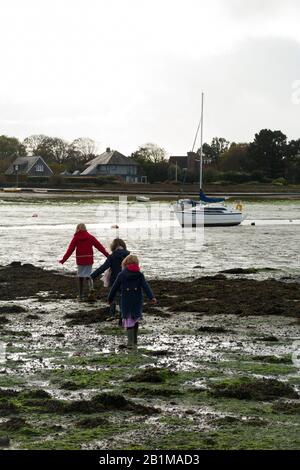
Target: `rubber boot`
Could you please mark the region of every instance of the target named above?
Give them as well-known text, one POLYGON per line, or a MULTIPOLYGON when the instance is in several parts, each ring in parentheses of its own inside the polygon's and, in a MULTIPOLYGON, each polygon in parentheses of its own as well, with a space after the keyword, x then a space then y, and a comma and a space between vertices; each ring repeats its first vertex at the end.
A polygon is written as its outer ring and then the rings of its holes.
POLYGON ((95 302, 96 300, 96 291, 93 289, 89 291, 88 298, 87 298, 89 302, 95 302))
POLYGON ((88 301, 91 302, 95 302, 96 300, 96 293, 94 287, 93 280, 90 278, 88 278, 88 288, 89 286, 88 301))
POLYGON ((138 337, 138 321, 135 325, 134 330, 134 346, 137 347, 138 337))
POLYGON ((91 277, 89 278, 88 279, 89 290, 92 291, 94 290, 94 283, 92 278, 91 277))
POLYGON ((110 306, 109 311, 109 315, 113 317, 115 317, 116 313, 116 304, 114 301, 110 306))
POLYGON ((133 349, 134 347, 134 328, 128 328, 127 331, 127 341, 128 339, 127 346, 128 348, 133 349))
POLYGON ((78 283, 79 293, 78 300, 81 301, 83 300, 83 278, 78 278, 78 283))

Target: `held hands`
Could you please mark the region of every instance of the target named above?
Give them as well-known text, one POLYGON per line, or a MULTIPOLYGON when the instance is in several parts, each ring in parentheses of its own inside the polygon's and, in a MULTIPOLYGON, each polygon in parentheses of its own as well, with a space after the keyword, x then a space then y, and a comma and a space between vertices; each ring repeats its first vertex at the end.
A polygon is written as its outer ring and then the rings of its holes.
POLYGON ((156 304, 157 303, 157 299, 154 297, 151 301, 152 304, 156 304))

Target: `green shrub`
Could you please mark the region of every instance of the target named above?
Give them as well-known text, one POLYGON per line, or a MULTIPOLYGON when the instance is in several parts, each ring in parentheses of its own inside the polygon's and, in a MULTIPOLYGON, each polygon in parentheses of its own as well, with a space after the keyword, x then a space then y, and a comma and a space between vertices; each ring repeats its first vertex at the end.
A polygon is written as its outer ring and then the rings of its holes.
POLYGON ((214 168, 210 168, 203 171, 203 179, 204 183, 212 183, 218 181, 220 178, 220 172, 219 172, 214 168))
POLYGON ((245 183, 251 180, 253 178, 248 173, 242 172, 237 172, 231 171, 229 172, 225 172, 220 175, 222 175, 222 179, 231 183, 240 184, 245 183))
POLYGON ((211 183, 213 185, 228 186, 232 184, 232 182, 230 181, 221 180, 219 181, 215 181, 211 183))
POLYGON ((118 181, 115 176, 111 176, 107 175, 109 176, 99 176, 95 179, 95 183, 98 185, 112 184, 116 184, 118 181))
POLYGON ((49 179, 49 185, 52 186, 61 186, 63 184, 64 180, 63 176, 59 175, 52 175, 49 179))
POLYGON ((33 186, 38 185, 36 184, 45 186, 48 184, 49 178, 50 177, 40 176, 28 176, 27 179, 28 186, 32 185, 33 186))
POLYGON ((262 183, 263 183, 267 182, 263 172, 259 170, 256 170, 250 173, 251 180, 256 181, 262 183))
POLYGON ((0 174, 0 185, 2 185, 6 183, 7 182, 7 178, 5 174, 0 174))
MULTIPOLYGON (((17 179, 16 175, 4 175, 7 183, 11 183, 15 184, 17 179)), ((18 182, 21 183, 26 183, 28 179, 27 175, 18 175, 18 182)))
POLYGON ((273 185, 282 186, 288 185, 288 181, 285 178, 281 177, 279 178, 278 178, 272 181, 272 183, 273 185))

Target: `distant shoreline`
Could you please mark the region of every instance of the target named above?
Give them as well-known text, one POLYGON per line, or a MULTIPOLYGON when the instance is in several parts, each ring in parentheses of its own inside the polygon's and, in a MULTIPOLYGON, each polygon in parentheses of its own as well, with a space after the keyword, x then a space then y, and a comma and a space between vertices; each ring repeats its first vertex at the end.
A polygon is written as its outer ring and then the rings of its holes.
MULTIPOLYGON (((114 199, 120 196, 126 196, 131 200, 142 194, 147 196, 152 200, 176 200, 179 198, 198 198, 198 191, 192 190, 176 191, 175 187, 172 191, 168 190, 157 190, 157 187, 153 189, 147 185, 142 188, 130 189, 119 188, 99 189, 72 189, 68 188, 64 189, 52 188, 22 188, 17 192, 7 192, 0 188, 0 199, 6 201, 16 200, 14 201, 32 200, 63 199, 67 200, 86 199, 104 199, 110 198, 114 199), (37 190, 42 192, 36 192, 37 190)), ((224 195, 230 199, 277 199, 300 200, 300 191, 274 191, 274 188, 270 188, 268 192, 264 186, 263 191, 251 191, 247 188, 243 188, 244 192, 239 185, 236 189, 233 187, 214 190, 208 186, 207 194, 214 196, 224 195)))

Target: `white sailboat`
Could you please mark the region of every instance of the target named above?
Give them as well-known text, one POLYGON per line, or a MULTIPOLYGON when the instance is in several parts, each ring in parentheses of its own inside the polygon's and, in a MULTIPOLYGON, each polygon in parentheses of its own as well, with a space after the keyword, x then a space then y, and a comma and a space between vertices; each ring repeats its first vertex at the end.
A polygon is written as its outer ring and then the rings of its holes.
POLYGON ((202 92, 201 115, 201 119, 198 127, 194 144, 195 145, 200 126, 201 126, 200 166, 200 200, 196 201, 188 199, 179 200, 174 206, 174 211, 177 218, 182 227, 213 226, 235 226, 240 225, 243 220, 243 215, 241 211, 236 209, 230 208, 225 205, 225 198, 210 198, 206 196, 202 189, 203 177, 203 123, 204 95, 202 92))

